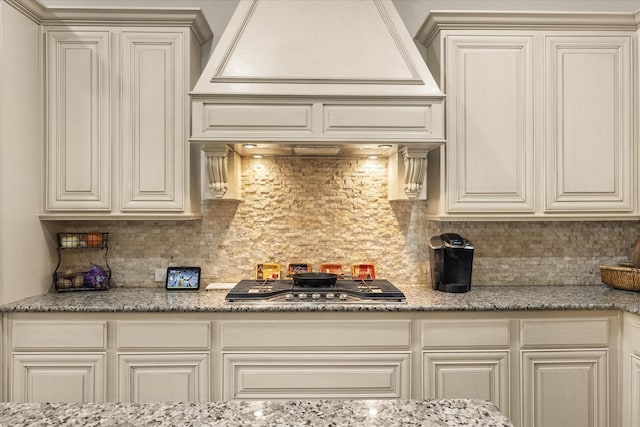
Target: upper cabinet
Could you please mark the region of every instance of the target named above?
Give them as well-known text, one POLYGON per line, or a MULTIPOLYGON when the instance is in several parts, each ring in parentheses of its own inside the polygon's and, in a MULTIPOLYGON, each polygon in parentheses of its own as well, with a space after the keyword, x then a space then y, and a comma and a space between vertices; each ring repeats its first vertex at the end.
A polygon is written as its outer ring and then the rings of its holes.
POLYGON ((633 73, 635 65, 636 24, 631 14, 599 14, 482 12, 434 12, 428 18, 417 37, 427 48, 427 61, 447 96, 446 113, 446 146, 429 153, 428 197, 431 217, 450 220, 638 219, 638 196, 634 193, 637 162, 633 141, 637 78, 633 73))
POLYGON ((97 9, 84 10, 62 9, 43 9, 35 11, 41 16, 45 38, 46 154, 46 174, 43 219, 191 219, 200 216, 200 152, 189 145, 190 104, 188 94, 200 73, 200 47, 213 36, 200 11, 189 10, 97 9))
POLYGON ((609 34, 600 36, 551 35, 545 38, 545 131, 545 212, 601 210, 616 213, 631 213, 634 207, 633 178, 633 92, 637 87, 632 78, 633 63, 632 56, 633 38, 629 35, 616 36, 609 34))
POLYGON ((110 47, 109 31, 65 31, 48 31, 46 48, 48 55, 46 74, 47 98, 47 145, 46 206, 49 211, 90 209, 96 211, 109 212, 111 208, 111 151, 109 59, 110 47))
POLYGON ((532 37, 524 35, 503 35, 498 37, 490 36, 451 36, 446 39, 447 61, 446 67, 449 120, 447 171, 447 200, 449 213, 462 213, 479 211, 494 212, 510 211, 530 213, 534 211, 534 135, 533 122, 534 86, 533 59, 534 43, 532 37))

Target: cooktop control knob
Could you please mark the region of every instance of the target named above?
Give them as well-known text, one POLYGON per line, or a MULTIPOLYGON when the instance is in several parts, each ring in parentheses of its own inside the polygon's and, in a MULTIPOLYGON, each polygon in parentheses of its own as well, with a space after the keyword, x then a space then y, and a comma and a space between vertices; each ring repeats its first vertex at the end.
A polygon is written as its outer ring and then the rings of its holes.
POLYGON ((294 295, 290 293, 289 293, 285 295, 285 299, 288 301, 290 301, 294 299, 294 295))
POLYGON ((321 294, 317 293, 313 293, 311 296, 312 299, 317 300, 321 298, 321 294))
POLYGON ((331 300, 335 298, 335 294, 331 293, 328 293, 325 295, 326 299, 331 300))
POLYGON ((306 299, 307 298, 307 294, 303 293, 299 293, 301 294, 298 294, 298 298, 302 300, 306 299))
POLYGON ((347 294, 343 293, 342 292, 339 296, 339 299, 343 301, 347 300, 348 296, 347 294))

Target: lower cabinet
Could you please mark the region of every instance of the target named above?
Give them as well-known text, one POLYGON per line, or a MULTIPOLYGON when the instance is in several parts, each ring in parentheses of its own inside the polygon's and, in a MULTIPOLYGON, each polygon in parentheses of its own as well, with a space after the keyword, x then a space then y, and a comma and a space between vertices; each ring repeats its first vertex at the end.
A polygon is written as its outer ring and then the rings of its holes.
POLYGON ((281 315, 279 319, 261 320, 225 320, 220 323, 220 336, 223 364, 223 399, 375 399, 410 398, 411 382, 410 372, 411 362, 410 340, 411 334, 411 321, 405 317, 372 315, 363 313, 359 315, 316 317, 308 312, 298 316, 281 315))
POLYGON ((10 351, 5 360, 10 361, 8 400, 14 402, 102 402, 107 400, 107 322, 102 319, 86 320, 71 320, 67 317, 42 318, 42 316, 34 315, 11 320, 8 324, 8 347, 10 351))
POLYGON ((630 358, 630 374, 628 377, 630 380, 630 405, 627 407, 623 406, 628 412, 630 416, 629 423, 629 427, 640 427, 640 357, 633 355, 630 358))
POLYGON ((504 351, 462 351, 458 352, 423 352, 423 397, 430 399, 440 399, 469 398, 486 400, 492 402, 506 414, 509 414, 509 396, 510 392, 509 379, 509 351, 504 351))
POLYGON ((618 311, 531 311, 523 312, 339 312, 163 313, 4 313, 5 398, 14 402, 128 402, 305 399, 422 399, 467 398, 491 401, 518 427, 603 427, 607 426, 640 427, 640 316, 625 314, 623 327, 619 328, 618 311), (624 340, 620 353, 618 333, 622 329, 624 340), (619 396, 618 371, 623 372, 619 396))
POLYGON ((299 353, 223 354, 223 399, 258 399, 262 400, 285 399, 390 399, 395 398, 410 399, 410 353, 366 353, 351 352, 347 353, 299 353))
POLYGON ((622 346, 622 373, 621 377, 622 395, 622 427, 640 427, 640 316, 628 313, 624 313, 624 322, 622 328, 623 345, 622 346))
POLYGON ((457 398, 473 398, 491 401, 507 416, 511 415, 510 362, 510 339, 512 327, 512 321, 508 319, 443 319, 421 321, 422 350, 422 397, 428 399, 457 398))
POLYGON ((520 357, 521 368, 520 385, 522 401, 522 427, 582 427, 586 426, 601 427, 618 425, 616 408, 617 396, 617 364, 609 352, 617 353, 618 326, 616 317, 572 317, 537 319, 525 319, 520 322, 520 357))
POLYGON ((164 354, 118 354, 118 388, 117 401, 124 402, 164 402, 173 401, 186 402, 205 401, 209 400, 209 353, 183 354, 162 353, 164 354))
POLYGON ((195 321, 181 320, 183 321, 150 320, 146 321, 116 321, 116 344, 118 349, 117 360, 117 387, 116 400, 123 402, 148 402, 169 401, 192 402, 210 400, 211 376, 210 366, 211 322, 199 320, 195 321))
POLYGON ((12 358, 12 381, 9 400, 15 402, 104 402, 106 394, 106 357, 104 353, 94 354, 34 353, 13 353, 12 358))
POLYGON ((547 351, 522 351, 522 372, 521 385, 523 401, 523 427, 559 427, 608 426, 608 357, 606 350, 585 350, 547 351))

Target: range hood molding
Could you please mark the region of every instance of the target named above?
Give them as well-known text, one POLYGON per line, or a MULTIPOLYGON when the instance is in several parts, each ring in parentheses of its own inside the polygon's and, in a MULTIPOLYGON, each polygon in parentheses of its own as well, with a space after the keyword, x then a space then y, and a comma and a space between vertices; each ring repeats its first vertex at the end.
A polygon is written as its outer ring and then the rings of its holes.
POLYGON ((241 0, 200 78, 191 93, 192 105, 192 142, 203 144, 226 142, 354 143, 365 142, 424 144, 434 147, 444 143, 444 97, 390 0, 241 0))
POLYGON ((239 95, 348 96, 411 97, 441 97, 442 93, 427 68, 411 37, 390 0, 241 0, 194 89, 193 94, 239 95))
POLYGON ((266 157, 338 157, 361 158, 373 155, 388 158, 390 174, 390 198, 397 200, 425 199, 426 152, 444 143, 444 97, 390 0, 241 0, 197 83, 191 93, 191 144, 204 152, 208 182, 202 187, 212 189, 204 197, 222 200, 235 200, 240 196, 232 189, 239 181, 239 164, 242 156, 260 154, 266 157), (242 145, 249 142, 258 144, 261 152, 244 150, 242 145), (392 144, 392 149, 380 149, 381 144, 392 144))

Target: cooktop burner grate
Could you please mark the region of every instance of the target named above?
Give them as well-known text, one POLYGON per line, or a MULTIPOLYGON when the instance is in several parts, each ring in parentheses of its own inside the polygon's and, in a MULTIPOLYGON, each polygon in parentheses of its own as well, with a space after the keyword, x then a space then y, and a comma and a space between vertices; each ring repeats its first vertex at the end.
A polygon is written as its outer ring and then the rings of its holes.
POLYGON ((343 279, 336 282, 335 286, 325 287, 305 287, 295 286, 291 280, 242 280, 234 288, 230 290, 226 297, 226 302, 251 303, 267 303, 271 302, 284 303, 399 303, 406 302, 405 294, 388 281, 383 279, 366 280, 358 279, 343 279))

